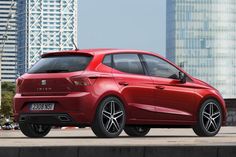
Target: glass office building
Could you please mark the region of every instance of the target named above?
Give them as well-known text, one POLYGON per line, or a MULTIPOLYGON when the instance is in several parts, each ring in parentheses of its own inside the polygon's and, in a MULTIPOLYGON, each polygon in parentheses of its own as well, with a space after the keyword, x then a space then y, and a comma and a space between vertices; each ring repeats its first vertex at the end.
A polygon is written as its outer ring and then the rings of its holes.
POLYGON ((208 83, 218 89, 222 94, 224 98, 236 98, 236 0, 167 0, 167 33, 166 31, 167 39, 166 45, 167 53, 167 58, 174 62, 192 75, 208 83))
POLYGON ((16 16, 17 18, 16 11, 16 1, 18 0, 1 0, 0 3, 0 44, 1 62, 1 81, 4 82, 15 82, 17 72, 16 71, 16 62, 17 56, 16 49, 17 37, 16 28, 17 30, 16 23, 16 16))
POLYGON ((17 38, 18 43, 17 47, 18 55, 18 70, 19 74, 23 74, 30 68, 40 59, 40 55, 45 53, 64 50, 69 50, 74 48, 73 43, 73 39, 76 44, 77 42, 77 24, 78 0, 18 0, 17 10, 18 16, 18 40, 17 38))

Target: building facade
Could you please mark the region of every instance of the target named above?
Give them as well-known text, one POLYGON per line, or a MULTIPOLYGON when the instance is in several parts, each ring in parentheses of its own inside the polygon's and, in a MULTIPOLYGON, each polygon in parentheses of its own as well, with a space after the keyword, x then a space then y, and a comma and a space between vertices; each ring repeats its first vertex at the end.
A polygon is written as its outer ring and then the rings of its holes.
POLYGON ((73 49, 73 39, 76 44, 77 42, 77 23, 78 15, 77 17, 78 7, 78 0, 18 0, 17 12, 18 14, 18 43, 17 47, 18 55, 18 71, 20 75, 24 73, 36 63, 40 59, 40 55, 50 52, 57 51, 73 49))
POLYGON ((0 40, 1 70, 1 82, 15 82, 17 72, 16 71, 17 51, 16 52, 17 37, 16 16, 17 18, 16 11, 16 1, 18 0, 1 0, 0 3, 0 40))
POLYGON ((190 74, 204 81, 205 81, 219 90, 225 99, 236 98, 236 10, 236 0, 167 0, 167 33, 166 31, 167 39, 166 44, 167 58, 179 65, 190 74))

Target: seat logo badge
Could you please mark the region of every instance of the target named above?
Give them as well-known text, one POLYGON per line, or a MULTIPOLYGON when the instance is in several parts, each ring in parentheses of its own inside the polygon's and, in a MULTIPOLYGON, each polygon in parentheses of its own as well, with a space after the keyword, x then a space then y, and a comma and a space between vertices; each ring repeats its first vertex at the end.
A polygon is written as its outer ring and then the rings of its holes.
POLYGON ((46 80, 41 80, 41 85, 44 86, 47 84, 46 80))

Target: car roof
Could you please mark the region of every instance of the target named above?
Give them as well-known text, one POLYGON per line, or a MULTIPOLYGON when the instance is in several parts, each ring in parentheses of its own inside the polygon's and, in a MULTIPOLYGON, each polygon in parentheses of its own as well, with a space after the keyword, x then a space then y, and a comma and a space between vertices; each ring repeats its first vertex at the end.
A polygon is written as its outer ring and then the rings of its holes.
POLYGON ((187 74, 189 78, 193 79, 193 77, 188 74, 182 69, 173 63, 168 60, 164 57, 157 53, 146 51, 141 50, 123 49, 105 48, 97 48, 93 49, 86 49, 70 50, 64 51, 52 52, 46 53, 42 55, 42 58, 46 57, 55 56, 71 55, 82 54, 86 55, 95 56, 100 54, 104 55, 108 54, 125 53, 132 53, 147 54, 156 56, 161 58, 174 66, 178 69, 187 74))
POLYGON ((66 55, 71 55, 75 54, 74 55, 78 54, 93 55, 93 56, 99 54, 107 54, 124 53, 135 53, 150 54, 154 54, 158 56, 162 57, 162 56, 156 53, 145 51, 140 50, 124 49, 118 49, 104 48, 100 48, 98 49, 87 49, 71 50, 64 51, 52 52, 46 53, 42 55, 43 59, 45 57, 63 55, 61 56, 66 55))

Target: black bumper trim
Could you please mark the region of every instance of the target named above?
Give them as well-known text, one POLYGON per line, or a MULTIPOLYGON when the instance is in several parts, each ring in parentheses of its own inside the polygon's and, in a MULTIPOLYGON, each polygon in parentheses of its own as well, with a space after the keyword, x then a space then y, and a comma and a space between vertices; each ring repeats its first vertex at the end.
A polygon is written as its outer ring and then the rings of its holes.
POLYGON ((24 113, 20 115, 19 122, 22 123, 26 123, 39 124, 46 125, 63 126, 67 126, 69 125, 73 126, 77 126, 81 125, 79 124, 72 119, 68 114, 64 113, 42 113, 44 114, 40 113, 24 113))

